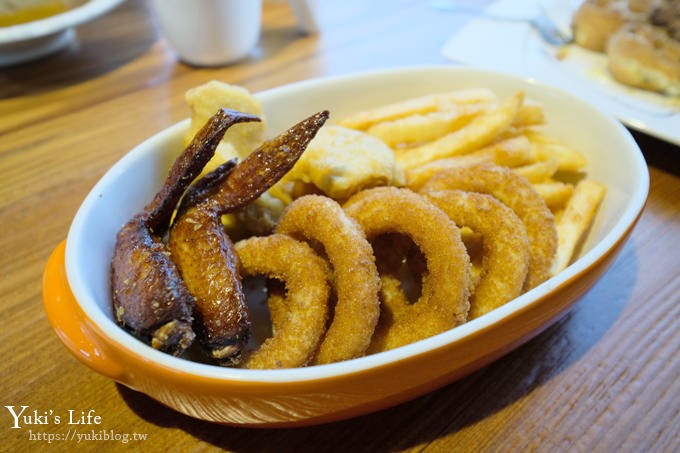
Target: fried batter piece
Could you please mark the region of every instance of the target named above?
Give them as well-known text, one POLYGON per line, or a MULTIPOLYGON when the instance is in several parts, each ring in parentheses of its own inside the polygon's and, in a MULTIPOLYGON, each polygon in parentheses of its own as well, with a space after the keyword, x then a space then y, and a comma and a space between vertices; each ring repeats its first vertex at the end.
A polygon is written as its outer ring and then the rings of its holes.
POLYGON ((219 167, 198 182, 196 188, 191 189, 180 207, 170 232, 169 245, 172 256, 189 291, 195 298, 195 324, 200 342, 214 360, 225 365, 237 364, 240 360, 240 353, 247 341, 250 322, 249 315, 238 271, 238 260, 233 244, 222 227, 221 216, 243 207, 250 203, 277 182, 296 162, 318 130, 328 118, 328 111, 322 111, 297 124, 279 136, 267 142, 230 170, 227 164, 219 167))
POLYGON ((397 164, 392 149, 380 140, 369 134, 335 125, 324 127, 310 144, 305 154, 285 178, 286 181, 298 181, 306 184, 310 184, 333 199, 346 199, 362 189, 385 185, 402 185, 406 182, 403 170, 397 164))
POLYGON ((216 113, 175 161, 161 189, 143 211, 131 219, 118 233, 111 265, 111 283, 115 318, 119 324, 138 338, 151 344, 154 348, 176 355, 180 354, 189 347, 195 336, 192 327, 192 309, 194 300, 181 278, 168 249, 162 238, 167 230, 177 204, 187 187, 198 175, 213 155, 215 148, 228 128, 236 123, 259 120, 255 116, 222 109, 216 113))

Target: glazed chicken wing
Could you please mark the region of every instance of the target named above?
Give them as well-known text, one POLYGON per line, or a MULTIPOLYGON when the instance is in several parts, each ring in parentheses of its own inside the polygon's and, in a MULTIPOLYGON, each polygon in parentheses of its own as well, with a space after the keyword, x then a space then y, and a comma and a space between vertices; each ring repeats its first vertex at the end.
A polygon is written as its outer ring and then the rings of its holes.
POLYGON ((249 315, 238 272, 238 261, 231 241, 221 224, 221 216, 249 204, 278 181, 296 162, 318 130, 328 118, 328 112, 324 111, 316 114, 295 125, 281 135, 265 143, 232 169, 222 166, 207 175, 188 191, 170 231, 169 242, 172 259, 177 265, 189 291, 195 298, 194 313, 199 340, 214 360, 226 364, 236 363, 240 358, 240 352, 247 341, 249 328, 249 315))
POLYGON ((192 312, 194 300, 183 281, 162 237, 167 231, 174 211, 187 186, 196 178, 213 155, 216 147, 227 129, 237 123, 259 120, 256 116, 223 109, 217 112, 175 161, 161 189, 143 211, 131 219, 118 233, 111 265, 111 281, 114 313, 116 321, 135 336, 151 344, 155 348, 178 356, 191 344, 195 335, 192 328, 192 312))

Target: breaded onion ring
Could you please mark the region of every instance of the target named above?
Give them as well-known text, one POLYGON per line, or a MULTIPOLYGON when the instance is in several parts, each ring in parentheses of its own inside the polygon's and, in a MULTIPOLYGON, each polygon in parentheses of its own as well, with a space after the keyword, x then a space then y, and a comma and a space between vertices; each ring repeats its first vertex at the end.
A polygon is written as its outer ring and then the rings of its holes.
POLYGON ((316 195, 307 195, 297 199, 287 207, 277 225, 276 232, 289 235, 299 240, 318 241, 323 247, 333 269, 337 298, 331 322, 313 363, 318 364, 330 363, 355 358, 365 354, 377 323, 380 311, 378 294, 380 283, 371 247, 358 225, 346 214, 338 203, 327 197, 316 195))
POLYGON ((421 296, 415 303, 392 309, 387 302, 383 316, 372 341, 370 351, 375 352, 395 348, 442 332, 465 322, 469 308, 470 274, 470 261, 457 227, 448 216, 424 197, 410 190, 391 187, 382 187, 363 191, 350 198, 344 207, 345 211, 358 222, 370 240, 386 233, 399 233, 409 236, 421 250, 426 259, 427 270, 423 275, 421 296))
POLYGON ((545 202, 526 179, 507 168, 486 163, 471 166, 449 169, 434 176, 424 184, 421 192, 456 189, 466 191, 490 194, 513 210, 525 225, 530 245, 530 258, 529 271, 524 289, 528 290, 543 282, 551 276, 551 268, 557 252, 557 236, 554 218, 545 202))
POLYGON ((288 368, 305 366, 316 352, 325 330, 328 312, 329 287, 327 277, 326 263, 305 243, 297 241, 286 235, 275 234, 265 237, 254 237, 237 242, 235 247, 240 263, 239 269, 243 277, 262 275, 282 281, 285 285, 286 293, 281 305, 271 310, 272 334, 257 350, 247 354, 242 367, 254 369, 288 368))
POLYGON ((474 288, 470 300, 470 311, 467 319, 474 319, 502 305, 520 295, 527 275, 529 264, 529 242, 524 224, 511 209, 490 195, 455 190, 424 193, 429 200, 442 210, 460 227, 466 226, 482 236, 482 247, 481 278, 474 288))

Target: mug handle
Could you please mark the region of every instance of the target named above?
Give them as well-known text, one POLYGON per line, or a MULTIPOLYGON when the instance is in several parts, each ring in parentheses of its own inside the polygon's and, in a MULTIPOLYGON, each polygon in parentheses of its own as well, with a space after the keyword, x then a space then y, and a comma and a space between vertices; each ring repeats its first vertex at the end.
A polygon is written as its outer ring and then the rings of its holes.
POLYGON ((316 16, 317 0, 289 0, 289 4, 296 18, 299 30, 309 34, 314 34, 319 32, 319 28, 317 18, 316 16))
POLYGON ((48 259, 43 276, 43 303, 48 319, 58 337, 76 358, 96 372, 119 382, 125 383, 125 372, 123 366, 113 359, 100 342, 96 335, 88 325, 86 318, 74 297, 68 284, 65 269, 65 241, 62 241, 54 250, 48 259))

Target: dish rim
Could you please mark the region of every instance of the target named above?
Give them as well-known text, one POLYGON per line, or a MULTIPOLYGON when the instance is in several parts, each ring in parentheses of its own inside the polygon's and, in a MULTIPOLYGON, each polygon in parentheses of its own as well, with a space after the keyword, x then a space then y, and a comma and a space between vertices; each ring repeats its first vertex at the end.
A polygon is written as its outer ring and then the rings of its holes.
POLYGON ((32 21, 0 28, 0 44, 7 44, 37 38, 61 31, 70 27, 75 26, 95 18, 107 12, 127 0, 88 0, 86 3, 58 14, 32 21))
POLYGON ((529 78, 487 70, 447 65, 430 65, 380 69, 302 80, 256 93, 258 99, 296 89, 303 85, 325 84, 371 77, 380 77, 395 71, 419 72, 448 71, 466 74, 483 74, 521 85, 529 84, 567 98, 600 116, 621 132, 621 138, 627 141, 636 163, 637 177, 640 183, 626 205, 623 212, 603 238, 566 269, 537 287, 487 314, 450 330, 399 348, 346 361, 323 365, 278 370, 245 370, 200 363, 172 356, 154 349, 140 341, 121 328, 93 301, 85 307, 81 301, 85 298, 79 286, 85 283, 79 280, 69 264, 78 243, 78 232, 83 229, 85 213, 97 199, 101 188, 118 173, 120 168, 137 159, 144 153, 153 153, 158 148, 158 144, 181 134, 187 127, 189 120, 185 119, 154 134, 131 149, 106 172, 89 192, 75 215, 67 237, 65 262, 67 279, 80 309, 111 342, 128 353, 184 373, 207 379, 265 384, 280 384, 305 382, 328 378, 336 378, 357 373, 411 359, 454 343, 468 336, 492 327, 505 317, 549 298, 551 293, 577 280, 579 276, 597 264, 599 260, 617 245, 635 223, 645 204, 649 188, 649 176, 644 159, 636 143, 624 126, 611 116, 580 99, 558 88, 541 83, 529 78))

